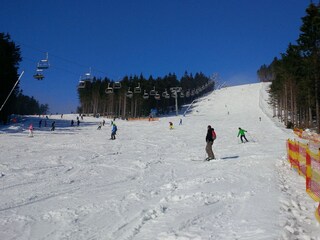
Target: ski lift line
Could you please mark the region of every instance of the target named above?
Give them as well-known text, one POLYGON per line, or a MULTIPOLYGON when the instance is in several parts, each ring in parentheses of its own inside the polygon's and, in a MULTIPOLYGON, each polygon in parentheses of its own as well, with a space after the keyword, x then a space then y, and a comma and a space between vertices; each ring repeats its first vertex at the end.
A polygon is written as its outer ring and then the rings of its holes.
POLYGON ((21 78, 24 73, 24 71, 22 71, 22 72, 18 78, 18 79, 11 90, 9 94, 2 105, 0 109, 0 113, 1 111, 9 98, 17 85, 21 78))
MULTIPOLYGON (((53 55, 50 51, 50 57, 56 58, 61 60, 78 66, 79 67, 84 68, 88 68, 88 66, 68 59, 54 54, 53 55)), ((21 42, 22 41, 16 41, 19 45, 23 45, 27 47, 27 48, 34 49, 32 50, 37 51, 46 54, 48 53, 48 51, 44 51, 29 45, 21 42)), ((107 76, 110 75, 106 73, 106 72, 96 68, 92 68, 94 72, 97 72, 102 73, 107 76)), ((25 57, 23 57, 23 59, 28 59, 25 57)), ((33 59, 32 59, 32 61, 38 61, 33 59)))
MULTIPOLYGON (((76 73, 76 72, 68 70, 68 69, 62 67, 58 67, 60 66, 50 64, 51 68, 53 66, 54 69, 56 70, 56 69, 60 71, 69 73, 76 76, 79 76, 79 72, 76 73)), ((24 62, 25 60, 29 62, 35 64, 33 63, 37 62, 37 60, 32 58, 27 57, 23 57, 24 62)))

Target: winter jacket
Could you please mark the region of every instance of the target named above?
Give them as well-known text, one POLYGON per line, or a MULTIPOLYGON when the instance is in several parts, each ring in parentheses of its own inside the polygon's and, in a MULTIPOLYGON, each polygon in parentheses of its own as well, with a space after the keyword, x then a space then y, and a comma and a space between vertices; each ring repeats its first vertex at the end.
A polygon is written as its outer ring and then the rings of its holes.
POLYGON ((240 128, 239 130, 238 137, 240 136, 244 136, 246 134, 244 133, 248 131, 245 130, 240 128))
POLYGON ((113 123, 112 130, 112 134, 116 134, 117 130, 117 126, 114 124, 113 123))
POLYGON ((213 142, 212 132, 212 128, 208 128, 208 129, 206 137, 206 142, 213 142))

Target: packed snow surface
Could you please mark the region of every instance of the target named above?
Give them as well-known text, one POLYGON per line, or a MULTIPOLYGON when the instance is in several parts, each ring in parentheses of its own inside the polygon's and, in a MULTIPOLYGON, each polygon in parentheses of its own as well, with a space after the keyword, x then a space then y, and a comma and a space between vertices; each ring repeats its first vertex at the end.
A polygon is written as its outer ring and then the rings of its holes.
POLYGON ((85 117, 79 126, 70 127, 70 119, 76 119, 76 115, 50 116, 46 126, 38 127, 39 117, 26 116, 22 123, 0 127, 0 239, 46 239, 128 239, 165 240, 234 239, 320 239, 320 228, 314 216, 316 203, 305 193, 304 179, 291 169, 286 159, 286 139, 294 137, 291 130, 286 129, 273 118, 271 110, 267 105, 268 97, 266 92, 268 84, 259 83, 219 89, 200 99, 186 116, 163 117, 156 121, 128 121, 116 120, 118 131, 117 140, 109 140, 111 131, 110 119, 105 119, 107 124, 97 131, 98 124, 103 118, 85 117), (218 137, 212 146, 217 159, 205 163, 205 138, 208 124, 214 127, 218 137), (247 130, 248 143, 241 144, 237 136, 239 126, 247 130), (31 121, 35 126, 34 137, 28 137, 28 127, 31 121), (50 131, 50 123, 56 120, 56 131, 50 131), (169 121, 174 122, 174 130, 169 129, 169 121), (184 122, 179 125, 180 117, 184 122))

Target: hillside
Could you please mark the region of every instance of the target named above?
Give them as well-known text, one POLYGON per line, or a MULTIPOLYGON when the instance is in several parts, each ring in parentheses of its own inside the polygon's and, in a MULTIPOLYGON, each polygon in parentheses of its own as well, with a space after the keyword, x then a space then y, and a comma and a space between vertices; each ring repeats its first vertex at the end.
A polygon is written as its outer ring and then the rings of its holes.
POLYGON ((70 127, 70 120, 77 116, 71 115, 50 117, 47 128, 37 128, 39 118, 26 117, 22 123, 0 129, 0 170, 1 174, 0 217, 0 239, 180 239, 320 239, 320 229, 314 217, 315 204, 304 191, 304 181, 290 167, 286 160, 285 140, 293 136, 292 131, 284 128, 273 119, 267 104, 266 84, 259 83, 220 89, 199 100, 183 119, 183 125, 178 125, 180 117, 165 117, 153 122, 143 121, 127 121, 117 120, 118 132, 116 141, 109 140, 111 130, 110 119, 106 119, 107 125, 97 130, 98 122, 103 120, 86 116, 79 127, 70 127), (218 160, 204 162, 206 129, 209 124, 214 127, 217 134, 214 150, 218 160), (247 131, 248 143, 242 144, 237 137, 239 126, 247 131), (31 121, 36 128, 33 138, 29 138, 27 128, 31 121), (56 119, 56 131, 50 132, 50 123, 56 119), (174 130, 169 129, 169 121, 174 122, 174 130))

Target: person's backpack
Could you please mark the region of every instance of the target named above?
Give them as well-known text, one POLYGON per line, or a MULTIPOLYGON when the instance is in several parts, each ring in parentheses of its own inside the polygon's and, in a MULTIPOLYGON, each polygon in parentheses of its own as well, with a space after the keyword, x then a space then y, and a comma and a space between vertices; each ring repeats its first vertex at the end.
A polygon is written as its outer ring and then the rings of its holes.
POLYGON ((212 136, 213 142, 216 138, 216 134, 214 130, 212 130, 212 136))

